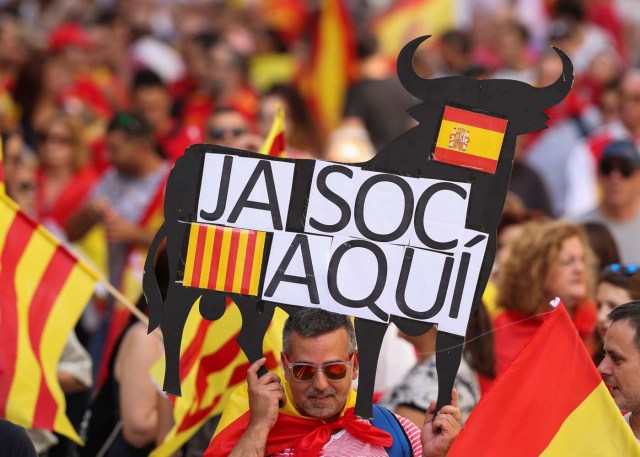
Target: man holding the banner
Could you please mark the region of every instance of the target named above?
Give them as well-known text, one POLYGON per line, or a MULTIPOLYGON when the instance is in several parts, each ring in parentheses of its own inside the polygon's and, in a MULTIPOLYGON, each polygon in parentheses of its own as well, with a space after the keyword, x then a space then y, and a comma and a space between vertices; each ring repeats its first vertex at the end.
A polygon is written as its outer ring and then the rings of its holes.
POLYGON ((461 414, 457 406, 457 393, 453 391, 452 404, 444 407, 435 415, 435 400, 426 413, 425 425, 421 430, 409 421, 375 405, 373 421, 364 420, 353 414, 356 395, 351 383, 358 377, 358 354, 354 328, 349 317, 314 308, 304 308, 289 317, 283 331, 283 352, 281 356, 285 377, 283 383, 275 373, 266 373, 258 378, 258 372, 265 362, 263 358, 252 364, 247 373, 247 385, 240 388, 233 394, 205 456, 286 456, 299 455, 308 456, 339 455, 358 455, 381 456, 391 455, 444 456, 461 429, 461 414))

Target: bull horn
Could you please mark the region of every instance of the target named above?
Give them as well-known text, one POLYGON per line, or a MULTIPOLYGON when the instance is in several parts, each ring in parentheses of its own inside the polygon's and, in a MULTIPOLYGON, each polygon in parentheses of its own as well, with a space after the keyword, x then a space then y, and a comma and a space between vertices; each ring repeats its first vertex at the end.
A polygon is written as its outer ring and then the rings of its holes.
POLYGON ((554 50, 558 55, 562 61, 563 65, 562 73, 555 82, 548 86, 535 89, 534 93, 539 105, 543 110, 555 105, 562 101, 568 93, 572 86, 574 78, 573 65, 568 56, 561 50, 553 46, 554 50))
POLYGON ((416 72, 413 65, 413 58, 416 51, 419 46, 431 36, 427 35, 416 38, 405 45, 402 49, 397 60, 397 73, 400 81, 406 90, 415 96, 419 96, 416 93, 418 88, 423 89, 426 81, 430 81, 419 76, 416 72))

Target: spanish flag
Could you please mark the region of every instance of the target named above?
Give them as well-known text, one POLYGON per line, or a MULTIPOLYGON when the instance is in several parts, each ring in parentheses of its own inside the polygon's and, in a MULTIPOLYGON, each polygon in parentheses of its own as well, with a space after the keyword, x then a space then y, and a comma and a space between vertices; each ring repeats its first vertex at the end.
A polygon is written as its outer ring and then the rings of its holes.
POLYGON ((81 444, 80 438, 66 415, 65 398, 57 379, 57 368, 65 343, 91 296, 98 278, 90 269, 76 258, 48 232, 22 212, 18 206, 4 194, 0 194, 0 416, 27 428, 38 428, 56 431, 81 444))
POLYGON ((320 0, 321 5, 314 24, 311 28, 312 32, 310 62, 301 72, 298 78, 301 93, 307 102, 319 125, 321 131, 328 133, 337 127, 341 119, 348 86, 353 80, 357 61, 355 53, 355 29, 349 12, 343 0, 320 0))
MULTIPOLYGON (((234 390, 246 380, 246 374, 250 364, 236 341, 241 328, 242 317, 238 308, 230 299, 224 314, 218 321, 208 321, 200 315, 198 303, 194 304, 187 319, 182 338, 180 362, 181 397, 169 397, 173 404, 173 413, 174 425, 162 442, 152 453, 151 457, 169 456, 183 445, 210 418, 221 414, 234 390)), ((282 330, 287 314, 277 307, 264 339, 263 349, 267 369, 282 374, 279 362, 279 356, 282 349, 282 330)), ((152 376, 159 385, 163 385, 164 358, 152 368, 152 376)))
POLYGON ((0 195, 6 194, 5 193, 4 171, 3 152, 3 147, 2 140, 0 140, 0 195))
POLYGON ((494 174, 496 169, 507 125, 507 120, 462 109, 446 106, 438 135, 434 152, 434 159, 438 161, 482 171, 488 173, 494 174))
POLYGON ((550 314, 534 336, 476 407, 448 453, 448 457, 479 456, 514 456, 523 457, 544 456, 551 457, 580 456, 584 457, 595 456, 627 457, 640 456, 640 447, 598 373, 564 307, 560 304, 550 314))
POLYGON ((220 226, 192 223, 190 230, 183 282, 183 286, 200 288, 239 294, 257 296, 260 283, 262 262, 265 245, 266 233, 258 231, 220 226))

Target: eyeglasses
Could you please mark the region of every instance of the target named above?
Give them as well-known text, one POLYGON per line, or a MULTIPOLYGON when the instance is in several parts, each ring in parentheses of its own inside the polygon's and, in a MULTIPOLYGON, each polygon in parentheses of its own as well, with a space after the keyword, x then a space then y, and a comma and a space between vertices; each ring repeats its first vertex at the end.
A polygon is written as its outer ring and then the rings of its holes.
POLYGON ((630 177, 634 172, 635 168, 632 164, 627 161, 621 160, 603 160, 600 165, 600 173, 605 176, 609 176, 614 170, 618 170, 623 177, 626 178, 630 177))
POLYGON ((37 135, 37 141, 40 143, 48 143, 48 142, 56 144, 65 145, 70 145, 73 141, 71 137, 66 135, 53 134, 49 134, 45 132, 39 132, 37 135))
MULTIPOLYGON (((341 361, 333 362, 327 362, 319 366, 310 363, 302 362, 293 363, 288 361, 286 354, 284 357, 288 368, 290 369, 295 380, 302 382, 311 382, 316 376, 318 371, 322 371, 327 379, 333 381, 338 381, 344 379, 348 372, 348 368, 352 367, 352 361, 346 362, 341 361)), ((352 354, 350 360, 354 357, 352 354)))
POLYGON ((632 276, 640 270, 640 266, 636 264, 613 264, 604 268, 603 273, 617 273, 621 274, 625 276, 632 276))
POLYGON ((236 138, 246 133, 246 129, 236 127, 238 128, 223 129, 225 128, 209 128, 207 131, 208 136, 214 139, 218 140, 222 139, 229 134, 236 138))

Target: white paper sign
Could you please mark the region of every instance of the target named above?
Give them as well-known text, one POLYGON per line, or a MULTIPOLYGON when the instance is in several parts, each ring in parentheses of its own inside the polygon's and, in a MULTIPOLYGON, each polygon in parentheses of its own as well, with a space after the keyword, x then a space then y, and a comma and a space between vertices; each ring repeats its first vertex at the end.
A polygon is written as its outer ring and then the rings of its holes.
POLYGON ((331 237, 285 232, 275 232, 273 237, 265 276, 262 299, 292 305, 308 307, 321 307, 321 298, 326 296, 326 277, 332 241, 331 237))
POLYGON ((203 169, 197 212, 197 222, 215 224, 270 232, 284 230, 292 191, 295 163, 215 154, 206 154, 203 169))

